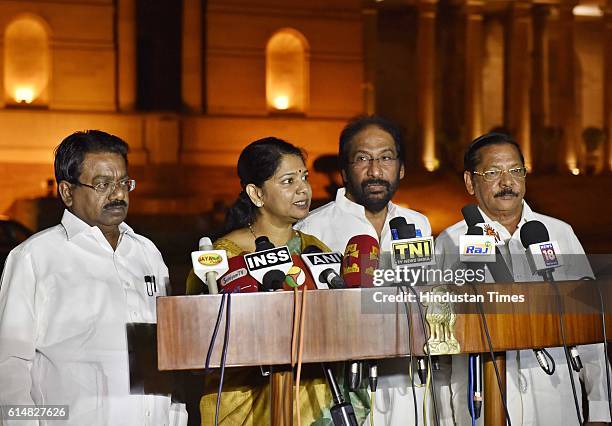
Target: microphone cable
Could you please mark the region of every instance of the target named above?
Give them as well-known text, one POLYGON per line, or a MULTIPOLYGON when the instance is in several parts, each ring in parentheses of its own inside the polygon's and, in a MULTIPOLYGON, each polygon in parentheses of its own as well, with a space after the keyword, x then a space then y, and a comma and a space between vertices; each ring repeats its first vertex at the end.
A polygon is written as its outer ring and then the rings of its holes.
POLYGON ((224 293, 222 296, 217 318, 217 319, 207 354, 205 366, 205 373, 210 372, 209 363, 210 365, 210 360, 219 328, 222 315, 224 310, 224 306, 227 306, 226 313, 226 320, 224 332, 224 336, 220 364, 220 380, 217 395, 215 414, 215 426, 218 426, 220 408, 220 404, 223 385, 227 353, 230 333, 231 309, 231 293, 224 293))
POLYGON ((511 421, 507 405, 506 398, 506 393, 502 385, 500 373, 497 365, 495 361, 495 358, 487 321, 485 316, 484 311, 482 304, 478 299, 479 294, 475 284, 470 281, 466 281, 471 287, 476 298, 476 305, 478 309, 478 312, 482 322, 485 333, 489 351, 496 375, 500 395, 504 409, 508 426, 511 426, 511 421))
MULTIPOLYGON (((411 285, 407 285, 402 287, 404 287, 409 289, 415 296, 415 298, 423 331, 425 340, 425 346, 427 350, 428 365, 428 369, 431 373, 433 364, 432 362, 429 344, 429 339, 427 331, 425 324, 425 318, 420 303, 418 302, 419 296, 411 285)), ((434 417, 436 426, 439 426, 439 417, 437 405, 435 395, 435 393, 432 389, 432 398, 434 413, 434 417)), ((431 376, 431 382, 426 385, 430 386, 435 390, 435 380, 432 373, 431 376)), ((426 424, 426 419, 424 419, 424 424, 426 424)))
POLYGON ((577 417, 579 425, 583 425, 583 421, 580 410, 575 383, 573 375, 573 370, 568 346, 566 340, 564 322, 564 311, 559 290, 556 282, 552 280, 545 280, 551 285, 555 292, 557 305, 557 309, 559 317, 559 322, 562 341, 565 356, 572 390, 577 417))
MULTIPOLYGON (((598 292, 600 303, 601 314, 602 324, 603 340, 605 360, 606 379, 608 402, 610 418, 612 419, 612 396, 610 378, 610 373, 607 337, 606 322, 605 311, 605 307, 602 293, 599 282, 595 282, 595 286, 598 292)), ((589 277, 583 277, 582 280, 594 280, 593 278, 589 277)))
POLYGON ((414 378, 413 371, 413 361, 414 363, 413 350, 412 327, 413 327, 412 320, 412 311, 404 297, 403 304, 404 304, 407 322, 408 339, 409 345, 409 373, 414 405, 414 412, 415 426, 418 426, 418 412, 416 394, 414 378))
MULTIPOLYGON (((297 409, 296 416, 297 426, 301 426, 300 395, 300 385, 302 362, 303 347, 304 327, 305 327, 306 297, 307 286, 304 283, 302 290, 302 294, 299 318, 299 336, 295 338, 292 335, 292 341, 297 341, 297 354, 295 357, 292 349, 292 360, 297 357, 297 367, 295 384, 295 401, 297 409)), ((298 299, 297 294, 297 286, 294 289, 294 320, 293 335, 297 334, 297 303, 298 299)))

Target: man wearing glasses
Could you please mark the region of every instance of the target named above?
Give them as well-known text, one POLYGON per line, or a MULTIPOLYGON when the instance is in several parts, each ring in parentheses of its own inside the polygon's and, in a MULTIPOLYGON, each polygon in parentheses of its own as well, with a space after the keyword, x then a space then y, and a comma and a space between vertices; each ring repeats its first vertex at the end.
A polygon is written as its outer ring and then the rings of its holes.
POLYGON ((152 395, 131 389, 126 329, 130 323, 156 323, 156 297, 165 295, 168 282, 168 270, 158 250, 150 240, 137 234, 123 222, 128 212, 129 194, 136 186, 127 173, 127 144, 119 138, 101 131, 90 130, 69 135, 56 149, 54 167, 59 193, 66 207, 60 224, 36 234, 12 251, 6 262, 0 286, 0 398, 5 424, 37 425, 44 408, 53 405, 62 406, 58 410, 46 413, 49 420, 60 420, 59 414, 64 413, 62 425, 186 425, 187 415, 183 404, 173 404, 168 395, 152 395), (20 411, 6 411, 15 404, 37 408, 26 421, 20 411))
MULTIPOLYGON (((564 265, 554 271, 555 281, 574 280, 594 276, 583 249, 571 226, 557 219, 534 212, 524 199, 527 172, 519 145, 508 135, 497 133, 488 133, 474 140, 464 155, 464 181, 468 193, 475 197, 488 234, 494 235, 503 258, 516 282, 542 281, 540 276, 532 274, 520 237, 521 226, 528 221, 535 220, 542 222, 548 230, 551 240, 558 241, 562 253, 570 255, 563 257, 564 265)), ((576 424, 574 403, 565 356, 562 348, 548 348, 557 366, 553 375, 547 375, 540 367, 532 350, 510 351, 506 353, 507 383, 507 402, 512 424, 553 425, 576 424)), ((610 421, 605 390, 605 361, 603 355, 603 345, 589 345, 578 347, 584 366, 580 373, 574 373, 578 391, 580 392, 579 378, 583 381, 587 396, 590 422, 610 421)), ((467 405, 467 356, 457 354, 453 359, 451 380, 453 408, 457 425, 467 425, 471 423, 467 405)), ((436 260, 440 268, 461 268, 459 261, 459 238, 469 230, 463 220, 444 230, 436 240, 436 260)), ((492 277, 487 269, 486 282, 493 282, 492 277)))
MULTIPOLYGON (((400 181, 404 176, 404 152, 400 132, 397 126, 384 118, 376 116, 358 117, 347 124, 340 135, 339 160, 344 187, 338 190, 335 200, 313 211, 295 227, 318 238, 334 251, 343 252, 351 236, 366 234, 374 237, 379 243, 381 254, 381 267, 390 267, 390 258, 384 257, 390 253, 392 237, 388 221, 396 217, 404 217, 409 224, 414 224, 418 236, 431 236, 431 228, 427 217, 413 210, 394 204, 391 200, 397 191, 400 181)), ((374 424, 379 425, 403 425, 414 417, 414 404, 410 378, 407 372, 409 363, 404 359, 389 359, 378 363, 379 384, 374 401, 374 424)), ((418 411, 422 411, 425 387, 415 388, 418 411)), ((452 414, 439 405, 440 413, 442 418, 440 424, 452 424, 452 414)), ((427 412, 432 414, 432 407, 429 403, 427 412)), ((357 411, 359 402, 352 401, 357 411)), ((418 423, 423 424, 423 419, 420 414, 418 423)), ((448 398, 448 389, 442 391, 448 398)), ((364 424, 369 424, 369 417, 364 424)))

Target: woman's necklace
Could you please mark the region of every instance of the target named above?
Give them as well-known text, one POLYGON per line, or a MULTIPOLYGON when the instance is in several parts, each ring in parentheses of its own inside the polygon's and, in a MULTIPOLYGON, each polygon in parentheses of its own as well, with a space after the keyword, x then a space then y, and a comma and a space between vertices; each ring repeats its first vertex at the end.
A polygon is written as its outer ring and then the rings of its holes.
MULTIPOLYGON (((256 239, 258 238, 256 234, 252 225, 252 224, 249 223, 248 226, 249 229, 254 238, 256 239)), ((299 233, 295 230, 293 230, 293 234, 292 237, 289 238, 288 242, 292 240, 297 237, 299 237, 299 233)))

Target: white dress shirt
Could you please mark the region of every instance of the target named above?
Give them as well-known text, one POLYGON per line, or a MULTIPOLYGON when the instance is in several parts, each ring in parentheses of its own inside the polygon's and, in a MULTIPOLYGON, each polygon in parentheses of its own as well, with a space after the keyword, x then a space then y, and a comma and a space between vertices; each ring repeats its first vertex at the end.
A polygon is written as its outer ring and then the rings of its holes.
MULTIPOLYGON (((119 224, 120 240, 114 251, 98 227, 91 227, 66 209, 60 224, 36 234, 10 252, 7 259, 0 286, 0 404, 56 404, 69 406, 69 421, 48 421, 52 425, 96 425, 103 426, 168 425, 172 426, 187 425, 187 414, 183 404, 172 404, 168 395, 131 395, 126 327, 127 323, 156 323, 156 297, 166 295, 168 271, 160 253, 151 241, 137 234, 125 223, 119 224), (155 276, 157 287, 145 285, 145 275, 155 276)), ((15 421, 15 425, 34 425, 38 422, 15 421)))
MULTIPOLYGON (((549 348, 549 352, 555 361, 556 369, 552 376, 548 376, 540 367, 532 350, 506 351, 507 404, 513 425, 576 425, 577 419, 565 355, 562 348, 549 348)), ((576 280, 594 275, 580 243, 570 225, 557 219, 533 212, 524 200, 521 220, 512 236, 505 227, 489 218, 480 210, 485 222, 492 226, 506 244, 502 249, 511 259, 510 266, 515 282, 543 281, 540 276, 532 273, 520 237, 520 229, 527 221, 536 220, 542 222, 548 230, 550 239, 558 242, 564 265, 553 272, 555 281, 576 280)), ((603 344, 578 346, 584 367, 579 374, 573 372, 579 400, 581 405, 579 377, 585 382, 589 403, 590 421, 610 421, 607 398, 603 344)), ((456 423, 460 425, 471 425, 467 407, 467 355, 453 356, 453 364, 451 377, 452 397, 456 423)), ((461 267, 459 260, 459 239, 468 229, 465 221, 461 221, 448 228, 438 236, 435 246, 437 263, 440 268, 451 269, 461 267)), ((486 282, 494 282, 487 269, 486 282)), ((483 424, 484 409, 478 424, 483 424)))
POLYGON ((390 251, 392 237, 388 222, 395 217, 405 217, 408 224, 413 223, 416 229, 421 232, 422 236, 431 236, 431 228, 427 217, 420 213, 397 205, 391 202, 388 203, 388 210, 380 240, 374 227, 365 215, 365 207, 350 200, 345 196, 345 188, 339 188, 335 200, 310 212, 308 216, 296 224, 294 228, 318 238, 334 251, 343 253, 350 238, 357 235, 367 234, 379 241, 380 251, 390 251))
MULTIPOLYGON (((431 235, 431 228, 427 217, 420 213, 389 202, 387 214, 380 239, 374 227, 365 215, 365 207, 346 198, 344 188, 339 188, 335 200, 313 211, 305 218, 296 224, 294 228, 318 238, 334 251, 343 253, 350 238, 356 235, 368 234, 379 241, 381 257, 381 267, 390 267, 390 255, 392 237, 388 221, 396 217, 404 217, 408 223, 414 224, 416 229, 425 237, 431 235)), ((395 426, 410 424, 414 416, 414 405, 407 360, 406 358, 379 360, 378 367, 379 380, 374 402, 374 424, 378 426, 386 425, 395 426)), ((449 406, 440 401, 449 401, 450 396, 448 386, 442 386, 436 392, 441 425, 452 424, 452 414, 449 406)), ((425 387, 415 387, 419 424, 423 424, 423 401, 425 394, 425 387)), ((433 424, 433 408, 430 401, 427 406, 428 420, 427 424, 433 424)), ((415 383, 419 385, 419 380, 415 373, 415 383)), ((369 426, 369 416, 364 424, 369 426)))

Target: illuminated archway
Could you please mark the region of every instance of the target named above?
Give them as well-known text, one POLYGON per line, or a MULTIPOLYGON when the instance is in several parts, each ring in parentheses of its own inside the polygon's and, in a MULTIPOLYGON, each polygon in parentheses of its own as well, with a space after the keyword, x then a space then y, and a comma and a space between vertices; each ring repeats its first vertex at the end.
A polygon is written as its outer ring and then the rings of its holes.
POLYGON ((23 15, 16 18, 6 27, 4 37, 5 42, 4 53, 4 84, 7 103, 12 104, 21 104, 44 105, 48 104, 48 88, 50 80, 51 57, 49 47, 49 32, 47 26, 41 18, 33 15, 23 15))
POLYGON ((266 49, 266 96, 268 108, 274 111, 303 112, 307 109, 309 84, 309 72, 308 44, 304 36, 296 30, 290 29, 282 29, 277 32, 269 39, 266 49))

